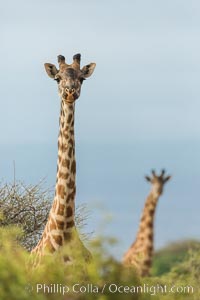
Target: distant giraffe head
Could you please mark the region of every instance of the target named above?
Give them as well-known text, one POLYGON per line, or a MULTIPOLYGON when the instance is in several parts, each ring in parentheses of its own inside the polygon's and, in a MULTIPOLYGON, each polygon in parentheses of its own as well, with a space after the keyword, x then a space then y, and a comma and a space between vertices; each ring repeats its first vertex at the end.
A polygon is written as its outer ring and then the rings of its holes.
POLYGON ((62 100, 65 104, 71 104, 76 100, 79 98, 81 91, 81 87, 84 80, 92 75, 96 65, 95 63, 91 63, 81 68, 80 67, 81 54, 77 54, 73 56, 73 63, 69 65, 65 61, 65 57, 61 55, 58 56, 59 69, 57 69, 55 65, 49 63, 45 63, 45 68, 48 75, 50 77, 57 81, 59 94, 62 100))
POLYGON ((165 171, 163 168, 160 175, 156 175, 155 171, 153 169, 152 172, 152 177, 146 176, 145 175, 146 180, 150 182, 152 185, 152 193, 156 196, 160 196, 162 194, 164 185, 171 177, 172 176, 165 176, 165 171))

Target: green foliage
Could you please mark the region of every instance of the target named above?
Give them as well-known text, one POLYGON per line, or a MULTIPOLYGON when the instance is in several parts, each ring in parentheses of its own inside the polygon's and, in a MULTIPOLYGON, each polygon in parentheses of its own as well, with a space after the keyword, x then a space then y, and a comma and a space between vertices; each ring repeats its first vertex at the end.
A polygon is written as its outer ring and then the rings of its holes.
POLYGON ((24 252, 19 246, 16 242, 15 237, 21 234, 18 228, 7 227, 3 229, 0 229, 0 283, 1 281, 0 288, 0 299, 14 299, 18 300, 22 299, 26 299, 26 290, 21 287, 26 285, 25 266, 26 257, 24 252))
POLYGON ((168 273, 163 276, 146 278, 139 278, 133 269, 126 268, 112 258, 105 250, 108 245, 115 241, 111 238, 101 238, 94 240, 90 245, 90 249, 93 255, 93 259, 89 264, 85 264, 83 258, 80 246, 80 241, 75 239, 69 245, 64 247, 58 252, 52 256, 46 257, 38 268, 34 269, 30 267, 32 258, 16 241, 16 237, 21 234, 19 228, 9 226, 0 229, 0 299, 5 300, 9 299, 14 300, 26 300, 30 299, 39 300, 69 299, 91 300, 95 299, 100 300, 122 300, 120 299, 147 300, 151 299, 160 300, 200 300, 200 295, 197 289, 200 281, 200 250, 191 251, 187 260, 179 264, 168 273), (169 289, 174 286, 179 287, 193 286, 195 290, 194 294, 186 292, 169 292, 169 289), (64 264, 63 257, 71 253, 74 259, 74 264, 64 264), (167 287, 166 292, 163 287, 167 287))
MULTIPOLYGON (((192 298, 191 299, 198 300, 200 299, 200 288, 199 284, 200 280, 200 244, 199 246, 194 249, 195 250, 190 250, 187 259, 182 262, 179 264, 172 268, 171 272, 170 272, 164 276, 165 280, 167 280, 171 282, 175 282, 184 284, 185 285, 189 285, 193 287, 194 289, 194 297, 192 298)), ((187 300, 188 299, 190 299, 188 296, 187 300)))
MULTIPOLYGON (((81 299, 85 300, 96 299, 102 300, 113 299, 121 299, 122 293, 111 293, 108 288, 110 284, 114 284, 118 286, 133 285, 139 285, 140 282, 134 271, 122 267, 122 265, 104 253, 101 256, 102 248, 101 241, 95 242, 92 251, 94 254, 92 261, 86 265, 83 260, 79 250, 79 245, 74 241, 67 247, 63 247, 61 251, 52 256, 48 257, 42 262, 41 266, 35 269, 31 269, 31 256, 17 244, 15 237, 19 234, 19 229, 9 227, 0 229, 0 294, 0 299, 3 300, 11 299, 16 300, 34 299, 38 300, 51 299, 81 299), (63 262, 63 256, 70 253, 69 252, 73 253, 74 263, 68 265, 63 262), (69 287, 69 292, 63 295, 61 293, 69 287), (106 285, 104 292, 103 290, 105 283, 106 285), (46 292, 50 289, 49 293, 46 292)), ((126 299, 139 299, 139 295, 135 294, 127 294, 126 299)))
POLYGON ((194 250, 198 248, 200 246, 200 242, 192 240, 187 240, 185 241, 177 242, 173 243, 166 247, 156 252, 154 256, 153 263, 152 272, 151 272, 153 276, 159 276, 169 272, 176 265, 177 265, 187 259, 190 250, 194 250))
POLYGON ((52 256, 46 257, 40 266, 35 269, 31 268, 31 255, 21 247, 16 240, 16 236, 20 236, 20 232, 19 228, 6 226, 0 229, 0 300, 23 300, 32 299, 36 300, 55 299, 64 299, 68 300, 73 299, 88 300, 92 299, 103 300, 119 300, 123 299, 146 300, 152 299, 159 300, 200 300, 200 294, 198 289, 200 280, 200 250, 190 251, 187 259, 181 263, 177 264, 171 271, 163 276, 146 278, 138 278, 134 269, 124 268, 120 263, 115 261, 105 250, 109 244, 116 242, 111 238, 100 238, 92 241, 90 245, 90 249, 93 254, 93 260, 88 264, 84 263, 82 252, 80 250, 80 241, 75 239, 68 246, 62 247, 61 251, 52 256), (195 289, 194 294, 186 292, 169 292, 169 288, 174 287, 184 287, 191 286, 195 289), (74 264, 65 264, 62 257, 72 254, 74 260, 74 264), (167 287, 166 292, 163 287, 167 287))
MULTIPOLYGON (((33 186, 26 186, 22 183, 16 182, 10 185, 0 185, 0 238, 0 300, 21 300, 32 299, 36 300, 59 299, 69 300, 73 299, 88 300, 92 299, 103 300, 116 300, 120 299, 147 300, 151 299, 158 300, 200 300, 199 286, 200 278, 200 242, 188 241, 173 244, 159 251, 155 255, 152 271, 152 278, 139 278, 133 268, 125 268, 107 253, 116 241, 112 238, 99 237, 98 239, 93 239, 87 247, 91 252, 93 257, 89 264, 85 264, 83 257, 89 256, 87 251, 77 237, 70 243, 52 256, 46 257, 39 268, 33 269, 31 263, 33 258, 24 248, 30 250, 39 238, 46 222, 53 197, 50 191, 43 188, 41 184, 33 186), (194 289, 194 294, 186 292, 169 291, 172 287, 186 288, 191 285, 194 289), (73 264, 65 264, 63 258, 67 256, 73 257, 73 264)), ((76 224, 82 233, 89 214, 84 205, 77 210, 76 224)), ((86 235, 81 233, 81 240, 91 238, 91 233, 86 235)))

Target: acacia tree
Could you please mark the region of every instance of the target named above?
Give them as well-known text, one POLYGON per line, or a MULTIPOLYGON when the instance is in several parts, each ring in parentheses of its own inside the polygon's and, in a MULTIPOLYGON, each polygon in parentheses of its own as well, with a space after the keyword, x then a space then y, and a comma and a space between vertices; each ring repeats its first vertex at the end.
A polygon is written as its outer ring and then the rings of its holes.
POLYGON ((0 188, 0 209, 2 216, 0 220, 0 226, 16 225, 22 228, 23 234, 19 241, 27 250, 31 250, 37 242, 41 235, 45 223, 46 223, 51 205, 50 199, 52 199, 52 191, 49 189, 43 189, 43 181, 42 181, 35 185, 26 185, 22 182, 18 181, 10 184, 5 184, 1 183, 0 188))
MULTIPOLYGON (((27 185, 20 181, 15 182, 15 179, 14 182, 9 184, 0 183, 0 226, 7 226, 12 225, 19 226, 23 230, 23 235, 17 238, 22 246, 29 251, 35 246, 40 238, 47 220, 52 203, 53 195, 53 191, 49 188, 45 189, 43 180, 35 185, 27 185)), ((87 225, 87 221, 89 214, 85 204, 79 206, 76 210, 76 219, 75 217, 76 225, 80 232, 81 238, 88 240, 92 233, 84 233, 83 228, 87 225)))

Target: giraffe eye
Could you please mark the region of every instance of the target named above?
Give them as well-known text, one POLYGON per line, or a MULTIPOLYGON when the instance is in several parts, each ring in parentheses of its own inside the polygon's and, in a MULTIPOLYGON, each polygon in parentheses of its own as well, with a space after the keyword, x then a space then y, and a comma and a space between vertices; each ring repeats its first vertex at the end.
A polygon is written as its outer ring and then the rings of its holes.
POLYGON ((54 80, 58 83, 59 83, 61 79, 59 78, 61 77, 55 77, 54 80))
POLYGON ((86 78, 80 78, 80 83, 82 84, 85 79, 86 78))

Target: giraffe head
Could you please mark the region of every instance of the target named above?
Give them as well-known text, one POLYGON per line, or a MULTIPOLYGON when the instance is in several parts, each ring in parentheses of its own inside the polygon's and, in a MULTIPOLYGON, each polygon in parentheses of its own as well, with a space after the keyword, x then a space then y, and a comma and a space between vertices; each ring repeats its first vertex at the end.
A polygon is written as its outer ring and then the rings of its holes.
POLYGON ((151 177, 147 176, 145 176, 146 180, 150 182, 152 185, 152 191, 156 197, 161 195, 163 191, 163 187, 166 182, 172 177, 170 176, 165 176, 165 171, 163 168, 160 175, 156 175, 155 171, 153 169, 152 171, 152 175, 151 177))
POLYGON ((96 65, 95 63, 91 63, 81 68, 80 67, 81 54, 77 54, 73 56, 73 63, 69 65, 65 61, 65 57, 61 55, 58 56, 59 69, 57 69, 55 65, 49 63, 45 63, 45 69, 49 77, 53 78, 58 84, 58 88, 59 94, 62 100, 63 101, 67 104, 71 104, 72 103, 79 98, 81 91, 81 87, 84 80, 92 75, 96 65))

